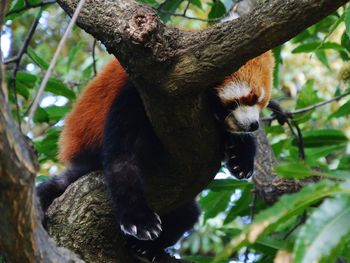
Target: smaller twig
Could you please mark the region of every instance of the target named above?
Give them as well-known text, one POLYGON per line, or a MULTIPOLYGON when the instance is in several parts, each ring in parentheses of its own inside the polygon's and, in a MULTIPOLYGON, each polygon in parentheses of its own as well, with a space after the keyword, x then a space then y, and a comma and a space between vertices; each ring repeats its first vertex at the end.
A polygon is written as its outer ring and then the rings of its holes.
POLYGON ((39 88, 29 112, 28 120, 28 124, 27 131, 31 127, 33 118, 37 108, 39 104, 40 99, 48 81, 56 64, 58 57, 58 56, 66 41, 68 37, 68 36, 72 29, 85 2, 85 0, 80 0, 75 11, 69 24, 63 36, 60 41, 53 57, 42 81, 39 88))
MULTIPOLYGON (((8 89, 6 79, 6 65, 3 64, 3 56, 1 44, 1 40, 0 43, 0 76, 1 80, 0 85, 1 85, 0 90, 1 92, 2 90, 6 103, 8 99, 8 89)), ((0 41, 2 36, 2 31, 4 19, 4 17, 9 5, 9 1, 3 0, 5 1, 1 1, 0 6, 0 41)))
POLYGON ((43 7, 56 3, 56 0, 50 0, 45 2, 45 1, 35 4, 31 4, 30 2, 26 1, 24 6, 18 9, 9 11, 6 15, 7 16, 17 13, 19 13, 26 10, 34 8, 43 7))
POLYGON ((183 15, 185 15, 185 17, 191 3, 191 0, 188 0, 187 3, 187 4, 184 10, 183 15))
MULTIPOLYGON (((252 193, 252 201, 249 207, 250 207, 250 221, 252 222, 254 220, 255 214, 255 207, 257 198, 257 194, 255 189, 253 189, 251 193, 252 193)), ((244 253, 244 263, 246 263, 248 262, 248 258, 250 251, 248 247, 247 247, 244 253)))
POLYGON ((32 38, 33 37, 37 27, 39 23, 39 21, 41 17, 42 11, 40 10, 29 31, 26 37, 20 50, 17 55, 13 57, 4 61, 3 64, 7 65, 8 64, 15 63, 14 68, 14 69, 19 66, 19 64, 23 56, 26 52, 32 38))
POLYGON ((294 115, 304 113, 308 111, 310 111, 327 104, 333 102, 333 101, 337 101, 346 96, 350 95, 350 91, 347 92, 343 94, 326 101, 325 101, 312 105, 311 106, 296 110, 291 113, 294 115))
POLYGON ((94 39, 92 49, 93 66, 94 76, 98 75, 97 74, 96 60, 96 56, 95 51, 97 41, 98 40, 94 39))
POLYGON ((285 240, 300 226, 305 223, 306 219, 307 219, 307 215, 306 211, 304 211, 301 217, 297 223, 287 232, 283 238, 283 240, 285 240))
POLYGON ((17 73, 19 69, 20 63, 24 54, 26 53, 28 47, 30 42, 33 37, 40 20, 42 13, 42 11, 40 10, 31 27, 24 41, 24 43, 20 50, 16 56, 13 60, 14 65, 10 79, 10 85, 13 89, 14 93, 14 97, 16 108, 16 116, 18 124, 20 131, 22 131, 21 125, 20 110, 17 91, 16 80, 17 73))
POLYGON ((306 155, 305 153, 303 137, 301 130, 298 124, 298 123, 293 120, 292 121, 292 125, 296 128, 297 132, 297 136, 296 136, 298 144, 298 148, 299 156, 301 160, 305 160, 306 155))
POLYGON ((157 7, 154 9, 158 11, 162 9, 167 2, 171 0, 166 0, 163 2, 157 7))
POLYGON ((222 18, 226 17, 226 14, 223 16, 219 18, 211 19, 205 19, 194 17, 190 17, 186 15, 178 13, 175 13, 163 10, 158 8, 154 8, 155 11, 172 16, 185 18, 186 19, 199 21, 204 22, 219 22, 222 18))
MULTIPOLYGON (((286 117, 293 117, 293 116, 313 110, 330 103, 336 101, 337 101, 349 95, 350 95, 350 91, 348 91, 348 92, 328 100, 303 108, 292 111, 285 111, 283 112, 289 116, 286 117)), ((270 122, 276 119, 277 119, 278 116, 274 115, 274 116, 260 118, 262 119, 259 119, 263 122, 270 122)))

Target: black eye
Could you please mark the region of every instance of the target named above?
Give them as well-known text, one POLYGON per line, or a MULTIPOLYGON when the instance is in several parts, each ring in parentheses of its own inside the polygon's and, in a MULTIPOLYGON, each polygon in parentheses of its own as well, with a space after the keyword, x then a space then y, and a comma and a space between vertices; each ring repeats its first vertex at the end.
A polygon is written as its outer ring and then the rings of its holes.
POLYGON ((239 101, 237 100, 233 100, 233 101, 229 103, 226 107, 229 111, 232 111, 236 109, 239 105, 239 101))
POLYGON ((251 103, 253 104, 251 105, 255 105, 258 101, 258 99, 257 95, 254 94, 252 97, 251 103))

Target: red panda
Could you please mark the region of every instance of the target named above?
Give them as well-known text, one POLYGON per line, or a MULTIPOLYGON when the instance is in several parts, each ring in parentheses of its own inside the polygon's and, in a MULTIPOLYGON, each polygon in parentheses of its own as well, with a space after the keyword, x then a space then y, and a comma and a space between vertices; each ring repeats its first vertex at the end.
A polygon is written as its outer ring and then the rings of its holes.
MULTIPOLYGON (((164 151, 162 144, 156 135, 145 112, 142 102, 135 87, 118 61, 114 60, 107 65, 85 89, 76 104, 71 113, 67 116, 60 140, 60 149, 59 158, 67 165, 67 170, 61 176, 56 176, 36 187, 42 208, 45 211, 54 199, 63 193, 67 186, 89 171, 103 169, 106 185, 109 190, 117 220, 121 230, 125 233, 132 244, 142 248, 153 254, 159 253, 176 242, 184 232, 190 229, 197 220, 200 212, 195 201, 191 201, 168 214, 159 216, 150 209, 144 196, 143 181, 145 174, 150 173, 163 161, 164 151)), ((266 106, 270 98, 272 75, 274 60, 271 52, 267 52, 249 61, 237 71, 225 78, 223 82, 212 90, 208 95, 212 101, 214 114, 222 125, 226 149, 226 164, 229 170, 238 178, 243 178, 251 176, 254 166, 255 144, 254 138, 250 132, 258 129, 259 111, 266 106)))

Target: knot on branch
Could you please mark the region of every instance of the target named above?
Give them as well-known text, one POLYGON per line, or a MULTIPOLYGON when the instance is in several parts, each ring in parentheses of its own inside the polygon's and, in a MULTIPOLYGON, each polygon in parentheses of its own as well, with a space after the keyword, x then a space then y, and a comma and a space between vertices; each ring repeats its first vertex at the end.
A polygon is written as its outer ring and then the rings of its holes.
POLYGON ((133 16, 129 25, 130 26, 127 30, 127 31, 130 35, 133 41, 135 41, 139 43, 142 43, 146 41, 148 37, 157 27, 157 18, 155 14, 151 14, 147 13, 148 14, 137 14, 133 16))

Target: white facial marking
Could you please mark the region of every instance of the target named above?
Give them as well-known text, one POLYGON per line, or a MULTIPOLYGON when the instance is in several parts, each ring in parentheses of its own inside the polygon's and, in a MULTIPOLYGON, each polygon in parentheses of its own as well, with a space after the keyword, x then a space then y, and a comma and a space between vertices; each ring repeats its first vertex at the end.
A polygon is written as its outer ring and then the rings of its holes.
POLYGON ((239 106, 233 113, 234 117, 236 120, 239 126, 241 126, 247 128, 253 123, 258 121, 259 119, 259 110, 257 106, 239 106))
POLYGON ((260 102, 264 99, 265 95, 265 91, 263 88, 261 91, 261 94, 258 100, 258 102, 260 102))
POLYGON ((251 90, 247 83, 241 82, 233 82, 219 89, 218 94, 218 95, 222 101, 228 101, 248 96, 250 94, 251 90))

